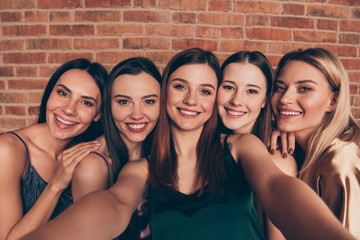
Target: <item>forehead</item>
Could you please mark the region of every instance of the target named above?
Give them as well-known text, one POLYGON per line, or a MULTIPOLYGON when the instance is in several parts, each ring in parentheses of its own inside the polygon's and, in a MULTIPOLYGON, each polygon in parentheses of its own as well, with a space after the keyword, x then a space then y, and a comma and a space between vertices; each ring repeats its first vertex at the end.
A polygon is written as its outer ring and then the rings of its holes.
POLYGON ((292 81, 296 82, 297 81, 311 80, 319 84, 325 84, 329 85, 328 81, 324 75, 320 70, 313 66, 307 63, 302 61, 294 60, 295 61, 291 61, 284 66, 279 73, 277 80, 280 80, 285 82, 292 81))
POLYGON ((225 80, 229 80, 241 85, 244 84, 254 84, 258 85, 265 86, 267 85, 267 81, 265 76, 259 67, 249 63, 229 63, 231 64, 227 65, 223 71, 223 81, 225 80))
POLYGON ((154 94, 159 94, 160 92, 160 83, 153 77, 151 75, 144 72, 135 75, 129 74, 123 74, 117 77, 114 82, 113 85, 112 90, 112 94, 123 94, 129 96, 147 95, 154 94))
POLYGON ((74 93, 78 93, 82 95, 92 96, 101 94, 98 86, 96 82, 92 76, 87 72, 79 69, 72 69, 70 70, 65 72, 59 79, 56 84, 57 85, 64 85, 74 93))
POLYGON ((214 70, 207 64, 188 64, 180 67, 171 74, 169 78, 169 82, 175 79, 182 79, 192 84, 198 85, 205 84, 210 84, 214 86, 215 87, 217 87, 217 83, 218 81, 217 76, 214 70))

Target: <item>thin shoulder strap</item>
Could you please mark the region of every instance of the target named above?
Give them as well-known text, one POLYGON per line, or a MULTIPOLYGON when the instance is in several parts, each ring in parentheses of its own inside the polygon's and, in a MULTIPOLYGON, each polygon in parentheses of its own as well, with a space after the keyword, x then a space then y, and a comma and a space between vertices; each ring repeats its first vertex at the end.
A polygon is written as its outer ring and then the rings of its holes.
POLYGON ((29 152, 28 148, 25 142, 17 133, 13 132, 4 132, 6 133, 1 133, 0 135, 7 133, 13 134, 14 135, 24 144, 26 151, 27 159, 28 163, 28 167, 30 165, 30 161, 29 152))
POLYGON ((113 174, 114 176, 112 169, 107 160, 103 155, 99 153, 94 151, 95 152, 90 152, 93 153, 99 156, 104 160, 108 167, 109 175, 108 187, 110 187, 113 183, 113 174))

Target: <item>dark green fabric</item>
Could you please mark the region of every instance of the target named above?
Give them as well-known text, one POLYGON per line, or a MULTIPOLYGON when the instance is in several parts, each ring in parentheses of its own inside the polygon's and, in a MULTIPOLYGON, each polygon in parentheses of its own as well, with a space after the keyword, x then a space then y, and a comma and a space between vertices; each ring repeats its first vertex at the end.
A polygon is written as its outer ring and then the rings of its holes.
POLYGON ((150 227, 153 240, 197 240, 201 239, 212 240, 227 239, 225 240, 240 239, 265 239, 261 230, 256 212, 253 203, 253 193, 244 176, 241 166, 237 165, 231 154, 225 139, 224 154, 224 158, 227 174, 227 180, 224 194, 206 193, 200 197, 195 193, 190 195, 186 195, 179 192, 165 192, 157 190, 150 186, 150 227))

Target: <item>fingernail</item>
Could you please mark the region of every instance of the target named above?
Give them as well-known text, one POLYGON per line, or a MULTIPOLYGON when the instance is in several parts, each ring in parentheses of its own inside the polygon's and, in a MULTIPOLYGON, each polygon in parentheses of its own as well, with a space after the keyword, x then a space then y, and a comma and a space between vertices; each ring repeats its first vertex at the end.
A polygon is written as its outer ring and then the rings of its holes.
POLYGON ((271 149, 271 153, 270 151, 271 155, 273 155, 275 154, 275 150, 273 149, 271 149))
POLYGON ((291 147, 288 152, 290 153, 288 154, 293 154, 293 149, 291 147))
POLYGON ((282 157, 285 158, 287 158, 287 153, 283 153, 282 157))

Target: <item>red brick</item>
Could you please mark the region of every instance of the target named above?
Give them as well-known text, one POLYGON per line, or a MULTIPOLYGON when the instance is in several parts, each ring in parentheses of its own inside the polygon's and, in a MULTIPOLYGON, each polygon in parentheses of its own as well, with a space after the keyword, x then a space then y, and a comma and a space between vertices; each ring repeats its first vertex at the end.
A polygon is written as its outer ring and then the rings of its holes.
POLYGON ((128 58, 133 57, 143 56, 143 53, 139 52, 130 51, 126 51, 122 50, 122 51, 115 52, 117 51, 105 52, 101 52, 96 54, 96 60, 104 64, 105 63, 110 63, 114 64, 113 66, 118 63, 128 58))
POLYGON ((13 50, 20 50, 24 48, 24 40, 16 39, 12 39, 10 40, 0 40, 0 50, 4 51, 5 49, 6 51, 13 50))
POLYGON ((141 35, 143 32, 143 26, 139 25, 129 24, 106 24, 104 25, 98 25, 96 28, 97 35, 111 36, 115 36, 127 34, 134 34, 141 35))
POLYGON ((111 7, 130 7, 131 5, 131 0, 85 0, 85 7, 99 7, 103 8, 104 7, 108 8, 111 7))
POLYGON ((206 50, 212 51, 216 51, 218 48, 218 43, 217 41, 209 40, 189 39, 174 39, 172 43, 172 48, 176 50, 185 50, 185 49, 197 47, 202 48, 206 50))
POLYGON ((25 22, 46 22, 47 20, 47 12, 41 11, 25 11, 25 22))
POLYGON ((326 0, 305 0, 305 2, 318 3, 324 3, 328 1, 326 0))
POLYGON ((358 0, 329 0, 329 3, 332 4, 338 4, 348 6, 358 6, 360 5, 358 0))
POLYGON ((8 63, 25 64, 23 63, 33 64, 44 63, 45 61, 45 53, 36 53, 28 52, 26 53, 4 53, 3 56, 3 61, 4 63, 8 63))
POLYGON ((360 107, 360 97, 354 97, 354 106, 356 107, 360 107))
POLYGON ((46 80, 8 80, 8 83, 9 89, 43 89, 45 88, 48 81, 46 80))
POLYGON ((244 25, 245 21, 245 19, 244 15, 235 14, 223 13, 200 13, 198 17, 199 21, 199 23, 213 24, 220 25, 244 25))
POLYGON ((32 107, 28 107, 27 111, 29 115, 36 115, 36 117, 39 113, 39 106, 30 106, 32 107))
POLYGON ((63 1, 45 0, 38 0, 38 7, 47 9, 50 8, 75 8, 82 7, 82 0, 69 0, 63 1))
POLYGON ((79 58, 85 58, 90 60, 91 62, 93 58, 93 54, 91 53, 85 52, 81 53, 77 52, 70 52, 68 53, 48 53, 48 62, 51 63, 57 63, 62 64, 68 61, 79 58))
POLYGON ((25 114, 25 109, 24 107, 16 106, 5 106, 5 114, 8 115, 15 115, 24 116, 25 114))
POLYGON ((283 55, 278 56, 280 55, 267 55, 267 57, 270 63, 273 67, 275 69, 280 60, 282 56, 283 55))
POLYGON ((272 29, 268 28, 250 28, 246 30, 246 36, 250 39, 270 40, 291 40, 291 30, 272 29))
POLYGON ((18 117, 14 118, 8 117, 3 117, 5 118, 0 118, 0 125, 2 129, 4 129, 9 130, 9 131, 18 129, 26 126, 26 120, 18 117))
POLYGON ((150 11, 127 11, 123 13, 124 22, 125 21, 145 22, 159 22, 166 23, 170 22, 171 16, 170 12, 150 11))
POLYGON ((221 37, 224 38, 232 38, 239 39, 243 38, 244 33, 243 32, 243 28, 241 27, 223 27, 221 31, 221 37))
POLYGON ((119 48, 119 40, 117 39, 75 39, 74 42, 74 49, 104 49, 119 48))
POLYGON ((51 66, 45 66, 41 65, 40 67, 39 65, 39 76, 42 77, 46 77, 44 78, 49 79, 52 75, 57 69, 57 68, 61 66, 59 65, 49 67, 51 66))
POLYGON ((191 23, 195 24, 196 22, 196 15, 197 14, 193 13, 177 12, 173 14, 172 19, 173 22, 182 23, 191 23))
POLYGON ((252 13, 256 12, 260 13, 264 13, 281 14, 281 4, 279 3, 270 2, 262 1, 240 1, 234 3, 234 11, 237 12, 252 13))
POLYGON ((279 41, 275 42, 269 43, 269 53, 274 54, 283 54, 287 53, 291 51, 295 51, 299 49, 306 49, 312 47, 312 45, 308 43, 290 42, 277 42, 279 41))
POLYGON ((145 53, 145 57, 147 57, 153 61, 157 66, 162 64, 164 67, 176 53, 175 52, 163 51, 146 51, 145 53))
POLYGON ((27 66, 16 66, 15 73, 16 71, 16 76, 21 77, 35 77, 37 76, 37 72, 38 68, 37 67, 27 66))
POLYGON ((305 11, 305 7, 304 5, 296 4, 283 4, 283 12, 282 12, 283 14, 298 15, 304 15, 305 11))
POLYGON ((84 21, 89 22, 100 22, 113 21, 117 22, 121 20, 120 19, 121 15, 119 11, 103 11, 99 10, 97 11, 76 11, 75 14, 75 21, 80 22, 84 21))
MULTIPOLYGON (((360 83, 360 72, 351 72, 347 75, 349 76, 349 80, 352 82, 355 82, 360 83)), ((359 94, 360 92, 355 92, 357 93, 353 93, 355 94, 359 94)))
POLYGON ((14 76, 14 67, 10 66, 0 66, 0 77, 10 77, 14 76))
POLYGON ((0 3, 0 9, 21 9, 34 8, 36 4, 37 1, 35 0, 1 0, 0 3))
POLYGON ((71 45, 71 40, 69 39, 30 39, 26 41, 26 48, 29 49, 70 49, 71 45))
MULTIPOLYGON (((351 111, 353 115, 356 119, 359 119, 360 117, 360 109, 358 108, 352 108, 351 110, 353 111, 351 111)), ((360 124, 360 121, 358 121, 359 122, 360 124)))
POLYGON ((351 13, 349 8, 340 7, 338 6, 318 5, 311 5, 307 7, 307 11, 309 16, 329 17, 338 18, 349 18, 351 13))
POLYGON ((343 64, 345 68, 345 69, 350 70, 359 70, 360 68, 360 59, 356 58, 352 59, 341 59, 341 61, 343 64))
POLYGON ((50 28, 50 34, 56 35, 71 36, 91 35, 95 34, 94 33, 94 26, 92 25, 52 25, 48 28, 50 28))
POLYGON ((3 36, 23 36, 42 35, 46 34, 46 26, 42 25, 22 25, 18 26, 2 26, 3 36))
POLYGON ((309 31, 294 31, 294 40, 298 41, 313 42, 328 42, 335 43, 337 40, 337 34, 335 33, 329 32, 309 31))
POLYGON ((339 43, 348 44, 356 45, 360 44, 360 35, 355 33, 353 34, 339 34, 339 43))
POLYGON ((260 15, 248 14, 246 17, 246 26, 269 26, 270 20, 269 16, 264 15, 260 15))
POLYGON ((360 33, 360 19, 359 21, 353 20, 342 20, 344 21, 340 21, 340 30, 343 31, 347 31, 356 32, 360 33))
POLYGON ((164 1, 159 1, 159 6, 160 8, 171 9, 178 9, 183 11, 190 10, 206 10, 206 8, 207 0, 195 0, 197 1, 191 0, 168 0, 164 1))
POLYGON ((210 0, 209 3, 209 11, 228 11, 232 10, 232 1, 230 0, 210 0))
POLYGON ((134 6, 139 7, 156 7, 157 5, 157 1, 155 0, 134 0, 134 6))
POLYGON ((70 12, 65 12, 51 11, 50 10, 49 15, 50 22, 68 22, 72 20, 72 16, 70 12))
POLYGON ((7 22, 20 22, 21 20, 21 13, 19 12, 1 12, 0 15, 0 19, 2 23, 7 22))
POLYGON ((26 102, 26 95, 22 93, 4 93, 0 92, 0 102, 3 103, 22 103, 26 102))
POLYGON ((357 94, 358 92, 358 86, 354 84, 351 84, 350 82, 350 94, 353 95, 357 94))
POLYGON ((39 104, 39 106, 43 95, 44 89, 41 91, 33 92, 35 91, 33 91, 29 93, 29 103, 32 103, 39 104))
POLYGON ((169 49, 170 45, 170 40, 163 38, 149 38, 138 37, 134 38, 124 38, 123 41, 123 47, 126 49, 169 49))
POLYGON ((5 81, 1 81, 0 79, 0 89, 3 90, 5 89, 5 81))
POLYGON ((271 25, 272 26, 290 28, 314 28, 314 19, 295 17, 270 17, 271 25))
POLYGON ((352 11, 352 16, 357 19, 360 19, 360 7, 358 8, 353 8, 352 11))
POLYGON ((200 26, 196 27, 196 37, 209 38, 217 38, 219 37, 219 33, 220 31, 218 27, 203 26, 200 26))
POLYGON ((317 19, 316 22, 318 23, 316 24, 318 29, 325 30, 332 30, 336 31, 338 28, 338 21, 336 20, 317 19))
POLYGON ((357 49, 355 46, 351 46, 337 45, 339 44, 333 45, 329 45, 319 44, 315 46, 317 47, 324 48, 332 52, 338 56, 352 57, 356 57, 357 55, 357 49))
POLYGON ((187 37, 194 36, 194 26, 185 25, 150 25, 150 24, 146 26, 146 35, 150 35, 151 36, 155 35, 160 36, 170 36, 183 37, 187 37))

